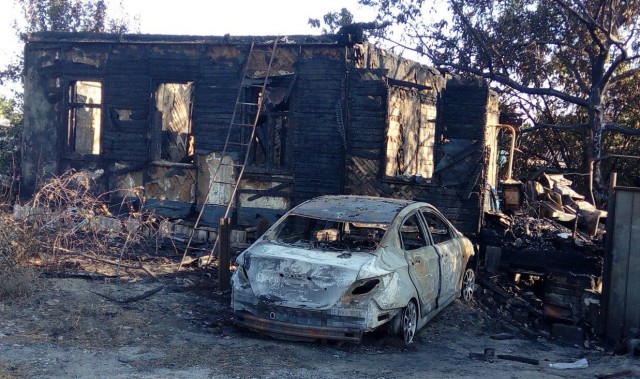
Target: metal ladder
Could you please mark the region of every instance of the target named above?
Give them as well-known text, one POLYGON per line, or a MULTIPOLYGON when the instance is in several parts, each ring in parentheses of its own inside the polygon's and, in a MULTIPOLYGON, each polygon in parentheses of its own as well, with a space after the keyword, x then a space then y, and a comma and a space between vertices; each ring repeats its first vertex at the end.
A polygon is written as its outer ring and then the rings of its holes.
MULTIPOLYGON (((179 266, 178 271, 182 268, 185 259, 189 251, 202 251, 202 249, 191 247, 194 236, 207 206, 225 206, 224 218, 228 218, 251 153, 251 146, 256 136, 256 130, 262 110, 263 100, 266 96, 266 89, 278 43, 279 37, 276 37, 272 46, 257 48, 255 40, 252 41, 243 71, 242 79, 238 92, 231 121, 228 128, 224 146, 217 166, 213 176, 210 181, 205 201, 199 213, 190 235, 179 266), (212 191, 215 187, 222 185, 232 185, 232 190, 227 203, 221 204, 211 204, 207 202, 212 191), (238 151, 244 151, 244 160, 239 164, 232 161, 224 161, 230 146, 237 147, 238 151), (243 101, 243 93, 246 87, 259 88, 260 92, 256 103, 243 101), (260 67, 256 65, 256 61, 269 55, 269 59, 265 74, 261 82, 251 76, 254 72, 265 71, 264 66, 260 67), (239 169, 235 182, 226 181, 219 179, 224 168, 239 169), (255 108, 255 116, 252 123, 248 123, 243 120, 244 110, 255 108), (238 132, 240 142, 233 140, 234 132, 238 132)), ((217 237, 209 253, 209 263, 219 242, 217 237)))

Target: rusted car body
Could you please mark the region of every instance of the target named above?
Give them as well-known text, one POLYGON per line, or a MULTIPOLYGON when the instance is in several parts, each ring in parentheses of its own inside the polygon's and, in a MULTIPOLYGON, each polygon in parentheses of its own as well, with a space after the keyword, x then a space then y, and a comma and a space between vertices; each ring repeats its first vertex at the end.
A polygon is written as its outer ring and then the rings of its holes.
POLYGON ((232 278, 232 305, 236 324, 267 335, 300 339, 322 339, 359 342, 364 333, 388 323, 391 331, 400 335, 406 343, 410 343, 416 331, 460 295, 464 283, 468 289, 473 285, 473 271, 465 271, 468 261, 474 253, 473 244, 459 232, 431 205, 414 201, 347 195, 319 197, 308 201, 291 210, 250 247, 237 258, 238 267, 232 278))

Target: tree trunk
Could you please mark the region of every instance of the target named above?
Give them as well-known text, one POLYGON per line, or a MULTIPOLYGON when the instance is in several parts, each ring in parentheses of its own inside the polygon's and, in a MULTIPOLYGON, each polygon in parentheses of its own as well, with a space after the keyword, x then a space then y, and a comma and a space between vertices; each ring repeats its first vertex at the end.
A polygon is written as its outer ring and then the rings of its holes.
MULTIPOLYGON (((604 120, 603 109, 600 96, 596 96, 596 99, 592 98, 594 104, 589 111, 589 122, 591 129, 591 147, 589 150, 590 171, 593 182, 591 184, 598 195, 604 187, 602 178, 601 165, 603 137, 604 120)), ((599 196, 595 195, 597 199, 599 196)))

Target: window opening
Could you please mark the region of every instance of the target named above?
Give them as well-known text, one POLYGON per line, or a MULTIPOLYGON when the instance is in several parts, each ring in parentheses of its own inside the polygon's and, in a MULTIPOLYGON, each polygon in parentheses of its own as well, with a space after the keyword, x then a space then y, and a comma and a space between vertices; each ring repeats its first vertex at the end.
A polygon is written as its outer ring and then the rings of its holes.
POLYGON ((68 129, 67 142, 68 150, 75 153, 96 155, 100 155, 100 147, 102 115, 102 83, 94 81, 75 81, 70 84, 69 91, 68 129))
POLYGON ((187 163, 191 161, 194 153, 194 140, 191 134, 191 118, 193 91, 193 82, 185 83, 163 83, 159 84, 156 94, 156 108, 161 116, 161 126, 160 151, 154 154, 154 159, 160 159, 172 162, 181 163, 187 163))
MULTIPOLYGON (((271 78, 270 83, 263 95, 258 88, 248 87, 245 93, 245 102, 256 102, 264 96, 262 107, 256 128, 256 135, 250 147, 249 165, 270 168, 283 168, 287 166, 287 145, 289 113, 289 95, 291 91, 292 75, 282 75, 284 76, 271 78)), ((252 124, 255 117, 255 109, 246 110, 244 114, 246 124, 252 124)))
POLYGON ((434 170, 434 156, 436 109, 435 100, 426 92, 413 88, 391 86, 389 91, 388 120, 385 171, 386 176, 421 176, 425 178, 431 178, 434 170))

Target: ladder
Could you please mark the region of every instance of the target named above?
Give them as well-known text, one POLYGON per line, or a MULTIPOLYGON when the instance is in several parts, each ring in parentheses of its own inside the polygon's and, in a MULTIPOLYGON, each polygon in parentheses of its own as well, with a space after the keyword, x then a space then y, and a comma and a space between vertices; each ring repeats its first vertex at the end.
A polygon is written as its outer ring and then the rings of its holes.
MULTIPOLYGON (((262 46, 257 46, 254 39, 251 43, 243 71, 241 82, 236 99, 234 108, 219 162, 208 186, 207 195, 192 229, 178 269, 181 270, 184 261, 189 251, 203 251, 192 246, 194 236, 207 206, 225 206, 224 218, 228 218, 251 153, 251 146, 256 136, 256 131, 262 110, 263 100, 266 96, 266 90, 279 38, 277 36, 272 45, 262 46), (226 204, 209 204, 208 200, 212 191, 218 186, 231 186, 231 193, 226 204), (248 87, 253 87, 259 89, 259 94, 256 102, 248 102, 243 99, 244 90, 248 87), (235 151, 244 152, 244 157, 241 163, 235 163, 231 160, 225 160, 232 145, 235 151), (235 181, 226 181, 221 178, 222 173, 227 169, 238 170, 235 181), (245 110, 254 110, 253 122, 245 122, 245 110), (269 58, 267 67, 257 65, 258 60, 265 58, 267 55, 269 58), (259 80, 251 76, 258 72, 264 72, 264 76, 259 80), (234 140, 238 135, 240 141, 234 140)), ((218 237, 209 252, 208 262, 210 262, 218 243, 218 237)))

